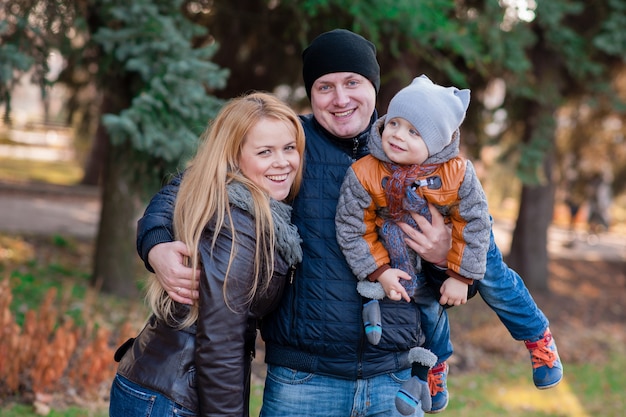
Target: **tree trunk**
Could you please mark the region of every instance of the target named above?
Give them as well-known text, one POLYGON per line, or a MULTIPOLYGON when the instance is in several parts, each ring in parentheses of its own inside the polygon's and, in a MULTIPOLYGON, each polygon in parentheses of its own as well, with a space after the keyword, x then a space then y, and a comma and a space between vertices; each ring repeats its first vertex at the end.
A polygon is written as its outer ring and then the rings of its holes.
POLYGON ((104 166, 105 157, 107 150, 108 140, 108 136, 96 134, 88 157, 84 166, 84 174, 80 184, 85 185, 91 185, 95 186, 100 185, 104 166))
POLYGON ((540 153, 542 160, 539 175, 539 185, 523 185, 518 217, 512 239, 511 248, 508 260, 509 265, 521 275, 529 289, 540 291, 548 291, 548 254, 547 239, 548 229, 553 219, 554 203, 554 188, 553 171, 555 140, 557 127, 555 114, 563 99, 562 93, 565 70, 558 58, 546 45, 542 26, 535 24, 533 27, 540 41, 529 51, 533 65, 535 89, 542 93, 529 100, 521 99, 520 112, 517 119, 523 123, 523 141, 528 148, 526 166, 534 167, 533 159, 540 153))
MULTIPOLYGON (((103 163, 101 178, 102 205, 94 257, 94 269, 91 283, 104 292, 125 297, 138 297, 138 290, 135 279, 137 272, 138 259, 135 247, 136 222, 141 202, 138 181, 134 176, 135 170, 136 156, 129 141, 117 146, 112 145, 107 131, 103 124, 99 123, 96 132, 95 142, 101 144, 100 157, 103 163)), ((129 92, 126 80, 111 77, 109 81, 110 91, 115 93, 105 92, 101 104, 101 114, 117 114, 130 103, 130 97, 121 91, 129 92)))
POLYGON ((99 229, 97 238, 94 265, 93 283, 104 292, 124 297, 136 297, 138 293, 135 277, 137 269, 137 256, 135 246, 136 222, 141 202, 139 197, 140 193, 132 177, 133 153, 129 145, 115 146, 106 141, 108 145, 106 155, 102 191, 102 204, 99 229))
MULTIPOLYGON (((525 105, 526 120, 523 137, 524 143, 531 147, 531 154, 536 154, 542 148, 542 160, 538 169, 539 184, 524 184, 522 189, 519 212, 512 238, 511 249, 507 260, 510 266, 520 274, 529 289, 544 292, 548 290, 548 260, 547 237, 548 230, 553 218, 554 202, 553 167, 556 126, 553 118, 557 107, 551 103, 543 103, 533 102, 525 105)), ((532 162, 526 162, 528 166, 533 167, 532 162)), ((533 158, 529 154, 525 158, 533 158)))
POLYGON ((534 186, 524 185, 522 189, 519 213, 512 239, 510 253, 508 259, 508 264, 521 275, 529 289, 542 292, 548 291, 548 267, 547 232, 553 218, 554 196, 554 187, 551 179, 552 161, 551 156, 547 156, 544 165, 546 177, 550 178, 545 185, 534 186))

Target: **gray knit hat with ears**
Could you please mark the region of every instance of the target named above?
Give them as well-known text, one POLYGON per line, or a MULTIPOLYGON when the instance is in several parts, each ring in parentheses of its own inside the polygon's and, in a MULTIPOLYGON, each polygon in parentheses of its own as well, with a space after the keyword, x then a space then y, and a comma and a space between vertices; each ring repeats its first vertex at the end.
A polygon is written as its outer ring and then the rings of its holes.
POLYGON ((413 80, 411 84, 398 92, 390 102, 385 121, 385 126, 392 118, 399 117, 405 119, 413 125, 424 140, 430 156, 438 153, 451 142, 453 135, 459 128, 465 117, 470 99, 470 89, 459 90, 455 87, 445 87, 435 84, 425 75, 421 75, 413 80))

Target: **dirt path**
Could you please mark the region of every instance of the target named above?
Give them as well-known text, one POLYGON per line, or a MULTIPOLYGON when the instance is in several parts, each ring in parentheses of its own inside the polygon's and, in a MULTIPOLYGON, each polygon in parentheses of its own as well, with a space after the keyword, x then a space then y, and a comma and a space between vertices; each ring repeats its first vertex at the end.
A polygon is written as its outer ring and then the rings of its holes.
POLYGON ((84 238, 92 238, 96 235, 101 206, 98 189, 89 187, 68 187, 49 185, 32 184, 28 185, 5 183, 0 182, 0 231, 11 233, 55 234, 74 236, 84 238))

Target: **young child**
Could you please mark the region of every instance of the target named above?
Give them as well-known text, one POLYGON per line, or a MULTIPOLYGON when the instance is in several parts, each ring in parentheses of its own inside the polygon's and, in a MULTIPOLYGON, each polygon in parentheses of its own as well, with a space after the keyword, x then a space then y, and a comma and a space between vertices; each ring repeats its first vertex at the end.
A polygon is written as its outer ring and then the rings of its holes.
MULTIPOLYGON (((363 320, 369 343, 378 344, 382 335, 382 322, 378 301, 386 297, 392 300, 412 300, 421 306, 422 322, 429 319, 423 297, 425 286, 419 255, 407 247, 397 221, 417 226, 410 213, 417 212, 430 220, 429 203, 433 203, 452 225, 452 247, 447 256, 447 279, 441 287, 440 304, 458 305, 467 302, 468 285, 484 278, 487 267, 509 274, 510 269, 497 256, 488 256, 492 239, 491 222, 486 197, 470 161, 459 156, 460 127, 469 104, 470 91, 436 85, 423 74, 398 93, 390 102, 387 115, 380 118, 372 128, 369 144, 371 154, 354 163, 346 175, 337 209, 336 224, 338 241, 347 260, 358 279, 357 289, 364 298, 363 320)), ((535 384, 542 389, 556 385, 562 379, 562 368, 553 339, 546 324, 543 332, 526 345, 532 353, 538 344, 551 355, 539 380, 534 372, 535 384)), ((399 394, 396 402, 400 411, 410 413, 419 402, 419 384, 410 380, 399 394)), ((442 411, 447 404, 447 391, 440 402, 433 396, 433 412, 442 411)), ((444 361, 435 367, 445 381, 447 366, 444 361)), ((431 348, 436 355, 438 349, 431 348)))

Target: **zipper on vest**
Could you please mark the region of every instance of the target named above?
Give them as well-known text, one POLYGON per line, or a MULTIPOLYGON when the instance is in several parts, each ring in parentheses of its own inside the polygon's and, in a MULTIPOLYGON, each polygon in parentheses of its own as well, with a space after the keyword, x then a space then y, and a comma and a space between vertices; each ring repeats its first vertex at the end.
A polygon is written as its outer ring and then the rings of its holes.
POLYGON ((288 274, 289 276, 289 284, 293 284, 294 277, 295 275, 296 268, 295 266, 291 266, 288 274))
POLYGON ((357 354, 358 359, 357 364, 357 379, 362 379, 363 377, 363 365, 364 359, 363 357, 365 349, 365 344, 369 343, 364 335, 363 331, 360 337, 358 349, 357 354))
POLYGON ((353 151, 352 158, 353 162, 357 160, 359 144, 359 139, 358 137, 354 137, 353 140, 353 151))

